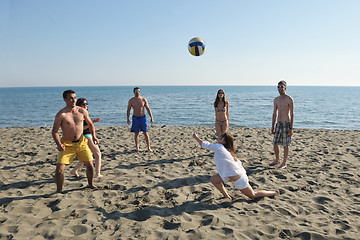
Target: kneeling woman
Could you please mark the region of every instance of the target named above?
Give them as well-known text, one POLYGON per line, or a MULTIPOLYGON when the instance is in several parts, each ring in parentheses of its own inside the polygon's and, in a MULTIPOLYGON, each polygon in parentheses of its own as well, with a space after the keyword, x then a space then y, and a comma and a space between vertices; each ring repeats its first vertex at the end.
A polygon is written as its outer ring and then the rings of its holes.
POLYGON ((256 198, 270 196, 275 196, 280 194, 279 190, 273 191, 263 191, 265 190, 254 191, 249 184, 248 179, 246 172, 241 163, 235 156, 234 139, 231 134, 227 133, 223 133, 218 137, 217 144, 213 144, 206 141, 201 140, 197 135, 198 134, 193 134, 193 138, 204 148, 209 150, 214 151, 214 159, 218 173, 211 177, 210 180, 215 187, 222 193, 224 197, 232 199, 224 187, 223 182, 233 182, 233 185, 242 192, 242 193, 250 198, 256 198))

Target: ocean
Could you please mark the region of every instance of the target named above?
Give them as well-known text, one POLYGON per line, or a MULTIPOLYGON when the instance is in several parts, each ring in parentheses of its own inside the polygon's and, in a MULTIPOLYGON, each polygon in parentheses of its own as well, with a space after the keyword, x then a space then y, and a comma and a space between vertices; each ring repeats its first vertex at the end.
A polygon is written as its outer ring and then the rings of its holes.
MULTIPOLYGON (((276 86, 141 86, 141 95, 147 98, 154 117, 155 125, 180 126, 214 126, 215 115, 213 105, 218 89, 223 88, 230 105, 230 126, 259 127, 271 127, 273 108, 273 99, 279 95, 276 86)), ((78 97, 85 97, 89 103, 89 113, 91 118, 100 117, 102 121, 94 126, 120 126, 127 125, 126 113, 128 100, 133 96, 133 87, 125 86, 117 86, 111 87, 46 87, 0 88, 0 127, 37 127, 52 126, 56 113, 66 105, 61 97, 64 90, 71 89, 75 91, 78 97)), ((288 86, 286 93, 294 98, 294 128, 356 130, 360 130, 360 87, 288 86)))

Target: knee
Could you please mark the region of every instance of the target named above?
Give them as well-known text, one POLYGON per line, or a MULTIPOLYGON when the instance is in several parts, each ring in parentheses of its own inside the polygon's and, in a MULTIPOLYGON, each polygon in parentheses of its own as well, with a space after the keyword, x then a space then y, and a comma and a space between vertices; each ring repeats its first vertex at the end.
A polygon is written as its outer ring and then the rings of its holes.
POLYGON ((55 174, 58 175, 63 175, 64 171, 64 169, 62 169, 58 167, 57 167, 55 171, 55 174))
POLYGON ((93 169, 93 165, 92 162, 85 162, 86 168, 89 169, 93 169))
POLYGON ((246 196, 250 197, 248 198, 255 199, 256 197, 256 195, 252 194, 250 194, 246 196))
POLYGON ((96 149, 96 151, 94 153, 95 158, 101 158, 101 153, 100 149, 96 149))

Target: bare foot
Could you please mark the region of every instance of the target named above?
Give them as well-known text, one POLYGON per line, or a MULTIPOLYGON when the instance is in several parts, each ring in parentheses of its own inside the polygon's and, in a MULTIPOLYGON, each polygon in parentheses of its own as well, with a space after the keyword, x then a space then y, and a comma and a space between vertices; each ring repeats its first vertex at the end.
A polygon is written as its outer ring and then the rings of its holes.
POLYGON ((88 185, 89 188, 97 190, 96 189, 98 188, 94 185, 90 185, 92 186, 88 185))
POLYGON ((270 166, 274 166, 281 163, 279 162, 281 161, 273 161, 273 162, 268 165, 270 166))
POLYGON ((78 178, 80 177, 77 172, 78 171, 73 170, 69 173, 72 175, 78 178))
POLYGON ((148 148, 149 153, 150 152, 152 152, 154 151, 150 148, 148 148))
POLYGON ((275 195, 273 196, 279 196, 280 195, 280 191, 279 190, 275 190, 275 195))
POLYGON ((95 178, 102 178, 104 176, 102 175, 99 173, 100 174, 95 174, 95 178))
POLYGON ((288 166, 286 164, 282 164, 277 168, 282 169, 284 169, 288 166))

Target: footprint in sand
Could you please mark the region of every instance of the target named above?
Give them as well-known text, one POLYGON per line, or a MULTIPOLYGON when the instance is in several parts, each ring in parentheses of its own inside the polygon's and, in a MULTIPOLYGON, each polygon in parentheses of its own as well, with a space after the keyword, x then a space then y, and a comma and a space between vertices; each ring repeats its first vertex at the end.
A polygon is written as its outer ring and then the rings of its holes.
POLYGON ((57 200, 52 201, 46 205, 50 208, 51 208, 52 212, 53 212, 57 211, 62 210, 56 205, 59 204, 61 200, 59 199, 55 199, 57 200))
POLYGON ((202 226, 206 226, 212 223, 214 218, 214 216, 212 215, 207 215, 203 216, 201 223, 202 223, 202 226))
POLYGON ((180 227, 181 223, 179 223, 171 221, 164 220, 163 228, 167 230, 179 229, 178 228, 180 227))
POLYGON ((73 230, 75 236, 81 235, 87 233, 88 231, 87 227, 83 225, 76 225, 70 228, 73 230))

